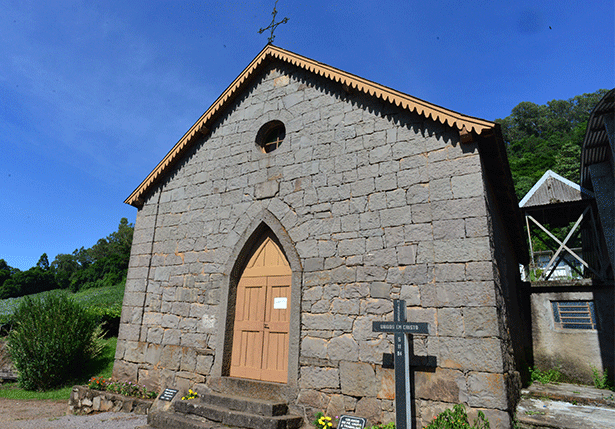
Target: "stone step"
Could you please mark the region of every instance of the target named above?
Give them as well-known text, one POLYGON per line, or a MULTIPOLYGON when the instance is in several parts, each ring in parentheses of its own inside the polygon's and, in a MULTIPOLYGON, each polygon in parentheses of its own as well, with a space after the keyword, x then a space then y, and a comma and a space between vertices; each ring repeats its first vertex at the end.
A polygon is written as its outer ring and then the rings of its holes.
POLYGON ((235 395, 225 395, 211 392, 200 395, 197 401, 204 404, 227 408, 231 410, 243 412, 250 414, 265 416, 281 416, 287 414, 288 410, 287 403, 280 401, 274 401, 251 398, 243 397, 235 395))
POLYGON ((148 414, 148 426, 154 428, 177 429, 210 429, 219 428, 221 425, 200 417, 168 412, 153 411, 148 414))
POLYGON ((517 420, 517 427, 522 429, 612 429, 615 424, 615 409, 603 406, 587 405, 576 405, 569 402, 559 401, 555 401, 545 398, 541 399, 535 398, 524 398, 519 403, 516 414, 517 420))
MULTIPOLYGON (((213 399, 225 405, 215 405, 201 401, 189 400, 191 401, 178 401, 174 402, 175 415, 198 416, 206 419, 211 422, 212 426, 201 426, 204 427, 214 427, 215 424, 251 429, 298 429, 302 424, 302 418, 298 416, 286 415, 271 415, 253 414, 250 410, 242 411, 235 410, 230 408, 228 403, 224 403, 219 394, 213 399)), ((268 401, 251 400, 246 398, 226 397, 233 406, 242 407, 254 407, 262 413, 267 408, 258 403, 268 401)), ((268 414, 279 413, 279 408, 269 408, 268 414)))
POLYGON ((547 398, 554 401, 562 401, 569 402, 575 405, 590 405, 611 408, 615 408, 615 393, 612 391, 599 389, 589 386, 561 383, 550 383, 544 384, 536 382, 521 392, 522 396, 528 398, 547 398))

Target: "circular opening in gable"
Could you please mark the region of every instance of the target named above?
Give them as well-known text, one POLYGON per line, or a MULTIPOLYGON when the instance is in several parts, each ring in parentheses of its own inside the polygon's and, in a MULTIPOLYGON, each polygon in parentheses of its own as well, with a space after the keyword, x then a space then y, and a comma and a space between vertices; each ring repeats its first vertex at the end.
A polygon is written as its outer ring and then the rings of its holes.
POLYGON ((269 153, 277 149, 282 143, 285 137, 285 126, 281 121, 275 120, 263 125, 257 133, 256 142, 263 152, 269 153))

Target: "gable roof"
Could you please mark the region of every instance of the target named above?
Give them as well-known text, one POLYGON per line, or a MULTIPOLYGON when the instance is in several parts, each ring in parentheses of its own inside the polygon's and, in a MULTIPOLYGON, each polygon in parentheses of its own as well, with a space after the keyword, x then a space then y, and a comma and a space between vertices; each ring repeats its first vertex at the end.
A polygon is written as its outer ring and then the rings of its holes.
POLYGON ((163 176, 184 151, 200 136, 206 135, 211 124, 218 114, 229 105, 241 89, 245 87, 263 66, 267 61, 276 60, 290 64, 351 88, 395 105, 410 112, 415 112, 424 117, 458 129, 464 135, 475 133, 479 135, 486 130, 494 130, 496 123, 468 116, 446 109, 335 68, 269 44, 254 59, 175 145, 145 179, 124 202, 137 207, 142 207, 144 196, 158 179, 163 176))
POLYGON ((583 193, 589 198, 593 198, 593 193, 583 188, 571 181, 557 174, 548 169, 541 178, 530 190, 519 203, 519 207, 523 208, 528 207, 541 206, 551 204, 580 201, 583 199, 583 193))

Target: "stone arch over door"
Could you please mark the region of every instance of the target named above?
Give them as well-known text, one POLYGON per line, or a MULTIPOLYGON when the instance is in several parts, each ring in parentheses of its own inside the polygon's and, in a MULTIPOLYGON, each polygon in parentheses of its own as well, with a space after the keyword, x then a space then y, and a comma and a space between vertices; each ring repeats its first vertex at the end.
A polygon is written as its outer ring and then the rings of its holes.
MULTIPOLYGON (((212 370, 212 377, 233 377, 259 379, 285 384, 293 391, 297 388, 300 330, 300 308, 302 273, 300 260, 293 243, 278 219, 269 210, 263 210, 251 223, 236 244, 229 258, 225 274, 228 276, 222 289, 219 319, 220 321, 214 366, 212 370), (270 257, 279 261, 274 264, 274 275, 270 282, 269 292, 274 294, 282 289, 274 290, 275 283, 290 283, 286 296, 269 296, 269 308, 273 310, 274 298, 286 298, 288 321, 288 332, 286 342, 287 350, 284 356, 286 363, 286 374, 280 379, 281 372, 271 378, 266 369, 263 377, 245 377, 246 373, 239 370, 232 362, 238 356, 235 350, 235 327, 237 311, 237 302, 245 299, 239 295, 245 286, 239 282, 263 282, 262 278, 268 276, 259 276, 259 264, 263 262, 263 251, 271 252, 270 257), (241 277, 247 271, 248 276, 241 277)), ((278 306, 283 306, 283 300, 278 300, 278 306)))

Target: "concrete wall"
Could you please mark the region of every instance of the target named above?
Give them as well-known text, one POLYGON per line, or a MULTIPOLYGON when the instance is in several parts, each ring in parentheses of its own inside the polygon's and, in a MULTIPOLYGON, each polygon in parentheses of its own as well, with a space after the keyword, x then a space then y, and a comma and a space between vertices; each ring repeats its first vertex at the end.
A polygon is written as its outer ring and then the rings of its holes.
POLYGON ((408 320, 431 323, 432 336, 414 339, 414 353, 436 357, 438 367, 416 371, 416 402, 419 424, 425 424, 438 412, 460 402, 485 411, 494 427, 509 427, 511 407, 510 378, 514 377, 507 325, 508 310, 501 309, 512 278, 493 265, 494 247, 507 245, 506 239, 490 239, 488 216, 498 217, 496 205, 488 207, 478 147, 475 143, 461 144, 456 131, 360 94, 347 93, 340 86, 291 67, 265 70, 212 128, 211 133, 178 164, 172 174, 151 194, 138 214, 123 309, 114 375, 151 386, 186 386, 208 382, 225 375, 225 346, 228 342, 236 261, 257 228, 270 228, 277 234, 294 269, 291 333, 288 398, 292 406, 310 413, 321 409, 335 415, 352 412, 369 418, 371 422, 394 420, 393 370, 382 367, 383 353, 392 353, 393 336, 371 332, 372 321, 392 319, 392 298, 406 299, 408 320), (259 127, 273 119, 285 122, 286 138, 278 150, 266 155, 254 143, 259 127))
POLYGON ((574 380, 593 385, 592 372, 592 366, 600 371, 607 370, 613 380, 615 357, 614 353, 613 322, 613 307, 614 297, 612 285, 605 287, 564 288, 560 287, 540 288, 533 288, 531 297, 532 311, 532 335, 534 347, 534 358, 535 366, 544 371, 558 367, 562 373, 574 380), (551 301, 594 301, 598 330, 564 329, 555 327, 551 301))

